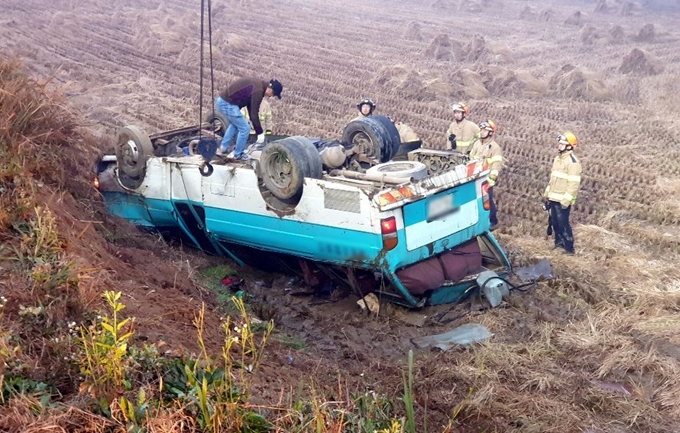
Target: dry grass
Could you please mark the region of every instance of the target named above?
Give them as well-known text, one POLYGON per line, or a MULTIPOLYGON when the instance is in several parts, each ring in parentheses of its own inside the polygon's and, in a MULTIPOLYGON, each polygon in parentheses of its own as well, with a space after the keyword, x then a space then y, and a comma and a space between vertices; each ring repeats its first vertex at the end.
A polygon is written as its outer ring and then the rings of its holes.
POLYGON ((3 432, 12 433, 64 433, 68 432, 79 433, 102 433, 106 432, 121 433, 127 431, 124 427, 94 414, 88 410, 83 410, 75 404, 68 407, 62 407, 50 409, 43 408, 38 400, 27 396, 18 396, 11 399, 8 405, 0 407, 0 428, 3 432))
MULTIPOLYGON (((518 1, 505 1, 499 6, 439 0, 425 3, 394 1, 387 21, 384 9, 370 2, 317 3, 312 1, 271 3, 254 26, 252 9, 261 5, 236 2, 215 8, 215 19, 234 24, 226 33, 219 28, 214 51, 218 83, 243 74, 276 75, 287 85, 283 100, 274 104, 278 127, 285 133, 334 134, 354 112, 353 100, 367 94, 380 100, 380 111, 406 120, 432 148, 442 144, 442 134, 451 120, 449 104, 459 98, 470 102, 472 120, 496 118, 502 131, 498 138, 508 162, 497 194, 502 224, 499 237, 519 265, 549 257, 560 278, 525 294, 513 294, 508 307, 473 316, 497 335, 479 348, 436 354, 418 353, 416 396, 421 417, 426 403, 431 416, 451 415, 463 431, 634 431, 657 432, 679 431, 677 314, 680 310, 678 247, 680 208, 673 198, 680 180, 678 122, 680 111, 672 95, 678 94, 678 42, 672 15, 647 13, 641 4, 601 0, 588 6, 555 3, 532 7, 518 1), (577 153, 584 165, 584 184, 573 215, 578 256, 567 258, 549 249, 550 240, 544 240, 546 215, 540 211, 541 193, 548 179, 555 134, 572 128, 581 139, 577 153)), ((40 6, 50 13, 31 15, 11 10, 19 22, 44 31, 28 34, 5 22, 0 35, 8 46, 35 46, 31 69, 61 82, 72 81, 70 101, 85 110, 94 129, 110 132, 120 124, 139 123, 150 131, 182 126, 196 118, 197 71, 196 10, 180 2, 153 2, 133 8, 99 1, 96 10, 83 6, 62 12, 57 2, 40 6), (83 24, 77 27, 64 25, 77 19, 83 24)), ((6 228, 16 215, 32 216, 31 181, 16 176, 24 160, 5 167, 1 180, 16 187, 1 198, 19 206, 0 206, 0 220, 6 228)), ((389 389, 399 383, 391 351, 359 340, 350 352, 370 353, 382 375, 370 384, 389 389)), ((157 431, 192 430, 187 420, 172 412, 157 415, 157 431)), ((333 327, 322 321, 316 336, 330 348, 338 344, 323 333, 333 327)), ((366 368, 342 359, 339 367, 352 375, 366 368)), ((49 182, 66 182, 58 171, 49 182)), ((388 343, 394 347, 404 339, 396 335, 388 343)), ((339 319, 347 327, 360 325, 339 319)), ((395 331, 389 323, 382 332, 395 331)), ((395 328, 398 334, 411 328, 395 328)))
POLYGON ((663 66, 656 60, 650 57, 650 55, 638 48, 634 48, 623 58, 619 70, 622 74, 631 74, 640 76, 651 75, 656 75, 663 72, 663 66))
POLYGON ((549 85, 552 94, 579 100, 597 101, 606 100, 611 97, 611 92, 605 82, 595 74, 591 72, 585 71, 573 65, 569 64, 562 67, 550 80, 549 85))

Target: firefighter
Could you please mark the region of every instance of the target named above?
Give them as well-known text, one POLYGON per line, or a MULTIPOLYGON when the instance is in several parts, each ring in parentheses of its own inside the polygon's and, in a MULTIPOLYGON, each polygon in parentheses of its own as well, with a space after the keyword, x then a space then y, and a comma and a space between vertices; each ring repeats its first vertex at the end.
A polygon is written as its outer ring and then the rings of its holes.
POLYGON ((490 172, 488 176, 488 182, 489 186, 488 193, 490 208, 489 218, 491 226, 490 230, 492 231, 496 229, 498 225, 497 210, 494 198, 494 188, 498 180, 499 175, 503 166, 503 160, 501 148, 497 143, 494 138, 497 128, 496 124, 492 120, 487 120, 480 123, 478 127, 480 131, 480 140, 475 143, 470 153, 470 158, 475 159, 486 160, 489 166, 490 172))
POLYGON ((375 111, 376 105, 371 98, 363 98, 356 106, 359 111, 359 116, 355 117, 352 121, 361 119, 366 117, 370 117, 373 113, 375 111))
MULTIPOLYGON (((259 119, 265 135, 271 135, 273 130, 273 116, 271 106, 267 100, 263 99, 260 106, 259 113, 259 119)), ((252 126, 247 108, 243 107, 241 110, 242 114, 251 125, 250 134, 253 135, 255 134, 254 128, 252 126)), ((257 143, 261 143, 264 142, 264 136, 258 136, 257 143)))
POLYGON ((415 143, 422 142, 418 136, 412 128, 408 125, 402 122, 394 122, 395 125, 399 134, 401 143, 415 143))
POLYGON ((264 136, 259 117, 261 103, 264 98, 275 96, 280 99, 283 86, 278 80, 273 79, 268 82, 255 78, 248 77, 238 79, 227 86, 221 91, 215 102, 216 108, 229 119, 230 124, 225 133, 220 146, 219 153, 226 153, 231 142, 236 137, 236 144, 233 156, 238 160, 249 160, 248 155, 244 152, 250 132, 250 126, 240 111, 242 107, 247 107, 254 131, 258 136, 258 141, 264 141, 264 136))
POLYGON ((545 205, 549 211, 555 239, 555 248, 563 248, 566 254, 574 254, 574 242, 572 229, 569 220, 571 208, 576 200, 581 180, 582 169, 581 164, 573 153, 578 141, 576 136, 570 132, 566 132, 558 136, 558 154, 555 158, 552 167, 549 183, 545 190, 544 196, 546 200, 545 205))
POLYGON ((467 106, 464 103, 460 102, 452 105, 452 109, 454 114, 454 120, 450 125, 446 133, 448 141, 447 149, 452 150, 457 150, 464 154, 469 154, 474 144, 479 140, 480 134, 480 128, 474 122, 470 121, 465 118, 469 111, 467 106))

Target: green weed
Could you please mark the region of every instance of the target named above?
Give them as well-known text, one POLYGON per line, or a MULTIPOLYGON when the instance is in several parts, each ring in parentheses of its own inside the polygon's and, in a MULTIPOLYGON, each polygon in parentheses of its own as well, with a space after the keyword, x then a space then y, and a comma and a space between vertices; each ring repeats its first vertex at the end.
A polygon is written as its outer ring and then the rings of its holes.
POLYGON ((272 338, 276 341, 296 351, 305 351, 308 347, 306 343, 296 338, 286 334, 277 334, 272 338))
POLYGON ((416 433, 414 404, 413 391, 413 351, 409 349, 408 360, 408 368, 407 375, 403 378, 404 388, 403 402, 404 402, 406 413, 406 420, 403 426, 405 432, 412 433, 416 433))
POLYGON ((100 321, 86 327, 81 327, 80 341, 83 351, 80 368, 85 380, 83 384, 88 393, 99 400, 102 408, 107 407, 114 395, 123 391, 125 386, 125 365, 128 352, 128 343, 134 333, 131 328, 132 322, 131 318, 121 319, 119 313, 126 307, 120 300, 121 296, 120 292, 105 291, 103 296, 110 309, 110 316, 102 316, 100 321))

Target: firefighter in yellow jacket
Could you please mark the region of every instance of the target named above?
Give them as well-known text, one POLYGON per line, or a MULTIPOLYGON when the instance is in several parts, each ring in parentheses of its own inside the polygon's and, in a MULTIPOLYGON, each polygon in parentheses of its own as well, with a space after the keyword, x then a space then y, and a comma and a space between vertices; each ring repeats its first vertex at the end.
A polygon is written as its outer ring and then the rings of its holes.
POLYGON ((488 163, 490 171, 488 178, 489 187, 488 192, 490 208, 489 218, 491 226, 490 230, 495 230, 498 225, 497 210, 494 198, 494 188, 498 180, 503 164, 503 160, 501 148, 496 142, 494 138, 497 128, 496 124, 490 119, 480 123, 478 127, 480 131, 480 140, 475 143, 470 153, 470 158, 484 160, 488 163))
POLYGON ((448 140, 447 149, 452 150, 457 150, 464 154, 469 154, 473 146, 480 139, 480 128, 473 122, 466 119, 465 117, 468 113, 468 107, 464 104, 460 102, 452 105, 452 109, 454 114, 454 120, 450 125, 446 133, 448 140))
POLYGON ((364 98, 356 105, 358 112, 359 110, 359 115, 353 118, 351 121, 358 120, 368 117, 372 116, 376 108, 375 102, 370 98, 364 98))
MULTIPOLYGON (((273 116, 270 104, 264 98, 261 103, 258 115, 260 122, 265 135, 271 135, 273 130, 273 116)), ((247 107, 243 107, 241 111, 246 120, 250 123, 251 127, 250 133, 251 135, 255 134, 248 112, 247 107)), ((258 137, 258 143, 264 142, 264 136, 260 136, 262 137, 258 137)))
POLYGON ((573 153, 578 141, 575 135, 569 131, 558 136, 558 148, 559 154, 555 157, 552 167, 549 183, 545 190, 544 196, 546 200, 545 206, 550 213, 550 220, 554 234, 556 248, 563 248, 567 254, 574 254, 574 241, 572 229, 569 220, 571 207, 575 203, 581 180, 582 169, 581 164, 573 153))

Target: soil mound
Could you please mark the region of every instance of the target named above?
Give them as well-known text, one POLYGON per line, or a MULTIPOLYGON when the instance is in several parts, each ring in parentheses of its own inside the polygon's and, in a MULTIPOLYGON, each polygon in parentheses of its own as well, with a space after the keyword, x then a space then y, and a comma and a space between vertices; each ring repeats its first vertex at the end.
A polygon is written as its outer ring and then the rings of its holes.
POLYGON ((640 29, 635 39, 639 42, 653 42, 656 38, 656 34, 655 27, 652 23, 648 23, 640 29))
POLYGON ((594 10, 595 13, 600 13, 602 14, 607 13, 610 11, 610 7, 606 0, 598 0, 594 10))
MULTIPOLYGON (((93 308, 104 290, 116 290, 126 294, 127 313, 138 317, 136 333, 152 342, 161 335, 167 335, 173 347, 197 348, 194 340, 169 322, 155 320, 170 313, 188 329, 200 304, 181 293, 179 286, 190 293, 196 288, 185 274, 178 273, 170 257, 160 257, 169 252, 156 245, 157 255, 141 248, 142 242, 155 243, 157 239, 143 235, 126 222, 116 220, 104 212, 99 195, 93 185, 94 165, 106 144, 105 140, 97 140, 82 129, 79 119, 67 106, 62 95, 48 87, 48 83, 29 77, 18 61, 0 57, 0 118, 5 127, 0 129, 0 227, 0 244, 24 260, 8 267, 4 250, 0 258, 0 279, 3 283, 2 293, 12 304, 3 309, 3 324, 14 331, 14 325, 22 325, 19 305, 32 306, 44 301, 44 313, 52 325, 67 320, 82 323, 84 312, 93 308), (49 286, 24 277, 37 270, 41 265, 45 276, 53 279, 49 286), (26 236, 30 235, 49 238, 49 244, 41 244, 26 250, 26 236), (115 239, 126 239, 119 245, 115 244, 115 239)), ((40 380, 43 368, 58 374, 69 374, 71 367, 57 363, 63 359, 28 350, 24 356, 35 357, 35 379, 40 380)), ((41 341, 43 328, 22 329, 26 341, 41 341)), ((72 392, 73 377, 69 376, 63 392, 72 392)))
POLYGON ((435 0, 435 1, 431 3, 430 7, 433 9, 440 10, 455 10, 457 9, 457 5, 451 0, 435 0))
POLYGON ((403 37, 409 40, 415 40, 419 41, 423 40, 421 25, 417 22, 411 21, 407 26, 404 32, 403 37))
POLYGON ((519 15, 519 18, 523 20, 532 20, 536 19, 537 15, 535 9, 530 6, 526 5, 522 10, 519 15))
POLYGON ((547 22, 553 21, 555 17, 555 13, 552 9, 548 8, 549 9, 545 9, 540 13, 539 18, 540 21, 547 22))
POLYGON ((583 25, 583 17, 581 12, 579 11, 575 11, 564 23, 568 25, 579 26, 583 25))
POLYGON ((484 84, 484 78, 479 74, 467 69, 461 69, 452 74, 451 81, 453 84, 453 96, 458 99, 481 99, 489 97, 490 93, 484 84))
POLYGON ((581 29, 579 37, 581 41, 584 45, 593 45, 597 40, 601 38, 601 36, 595 27, 589 24, 587 24, 581 29))
POLYGON ((609 39, 610 43, 621 43, 625 41, 626 35, 624 30, 622 26, 618 25, 616 25, 610 29, 609 34, 609 39))
POLYGON ((423 80, 423 84, 422 88, 424 93, 434 99, 439 95, 449 97, 452 93, 453 89, 452 85, 448 83, 440 77, 423 80))
POLYGON ((630 16, 634 14, 636 7, 634 3, 630 1, 627 1, 622 4, 620 8, 619 13, 621 16, 630 16))
POLYGON ((384 67, 379 70, 376 78, 375 83, 381 86, 385 86, 392 85, 403 82, 408 76, 410 72, 410 70, 407 66, 403 65, 395 65, 388 67, 384 67))
POLYGON ((624 57, 618 71, 624 74, 629 74, 641 76, 656 75, 660 73, 664 70, 663 65, 656 60, 651 58, 649 54, 638 48, 635 48, 624 57))
POLYGON ((523 70, 515 71, 498 66, 491 66, 481 70, 479 74, 485 87, 492 96, 499 96, 508 97, 521 95, 525 97, 534 97, 544 95, 547 89, 547 86, 528 72, 523 70))
POLYGON ((493 53, 488 46, 483 36, 475 34, 470 42, 465 47, 463 51, 463 59, 472 62, 476 62, 490 59, 493 55, 493 53))
POLYGON ((438 61, 452 61, 457 59, 461 51, 461 45, 458 41, 453 41, 447 34, 439 34, 430 42, 424 53, 426 57, 434 59, 438 61))
POLYGON ((374 83, 383 87, 385 92, 389 94, 395 94, 401 97, 417 100, 428 100, 435 99, 439 96, 449 97, 452 91, 452 87, 439 77, 435 77, 429 78, 424 76, 417 71, 404 65, 396 65, 388 67, 384 67, 379 70, 374 83))
POLYGON ((550 78, 549 87, 551 94, 571 99, 591 101, 597 101, 606 100, 611 98, 611 92, 603 80, 593 73, 585 71, 568 63, 550 78))

